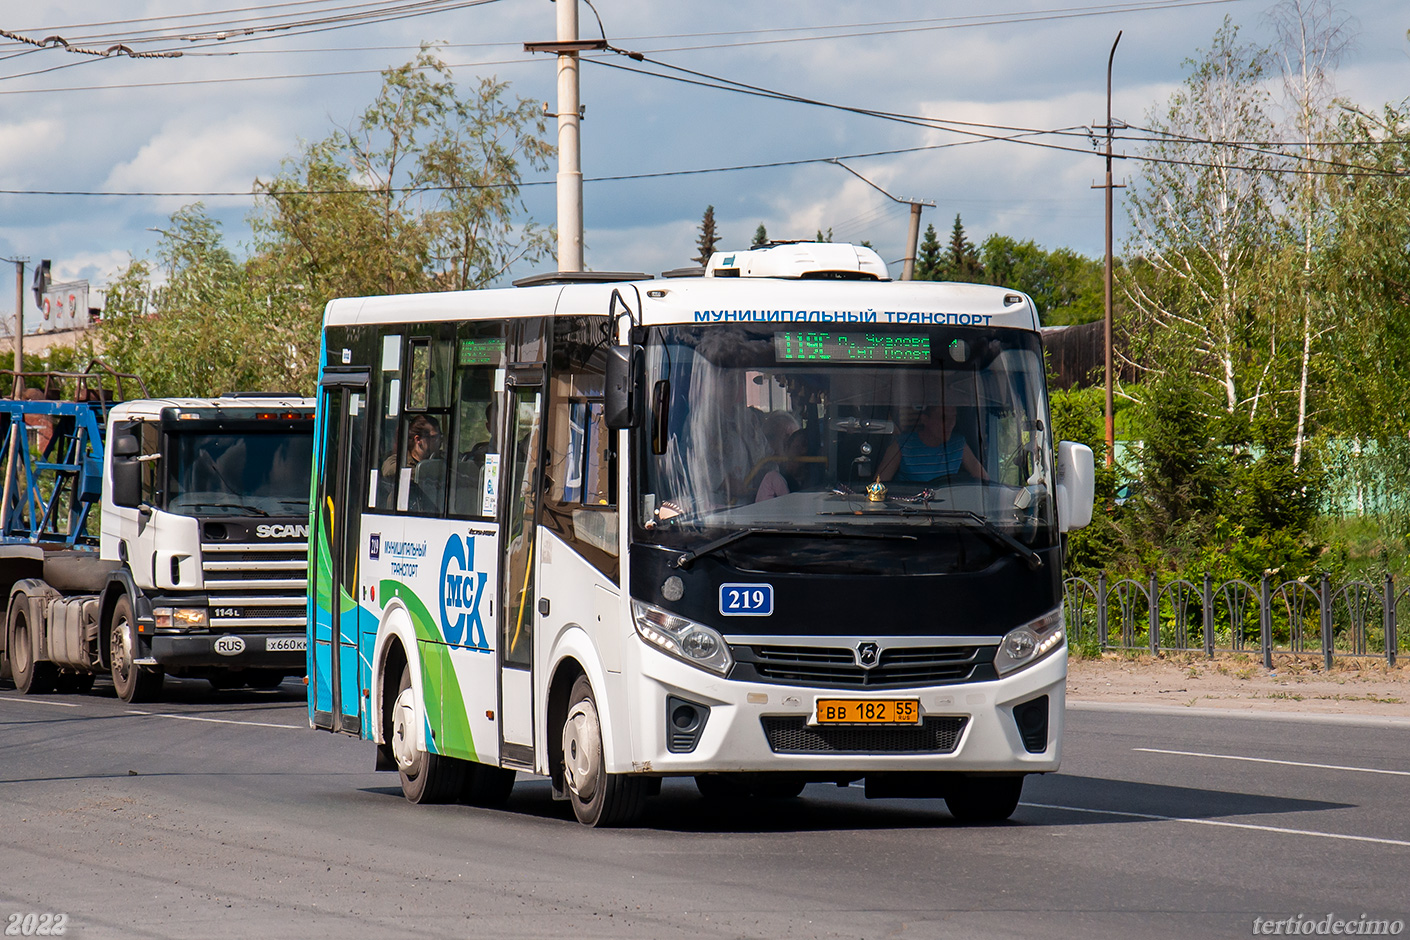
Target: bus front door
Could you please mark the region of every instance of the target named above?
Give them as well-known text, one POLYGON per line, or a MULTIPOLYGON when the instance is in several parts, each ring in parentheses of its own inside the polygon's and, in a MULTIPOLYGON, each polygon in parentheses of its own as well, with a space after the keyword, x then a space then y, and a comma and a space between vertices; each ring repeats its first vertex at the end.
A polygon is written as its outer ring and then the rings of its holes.
POLYGON ((543 392, 540 375, 536 370, 532 377, 524 376, 504 392, 508 405, 504 427, 505 445, 502 451, 511 465, 503 490, 506 508, 502 530, 505 542, 501 556, 504 560, 500 631, 500 712, 501 756, 509 762, 532 767, 534 746, 533 725, 533 696, 534 630, 537 617, 535 531, 541 481, 540 462, 543 392))
POLYGON ((365 483, 354 469, 361 466, 366 437, 367 375, 363 373, 348 375, 325 375, 319 407, 322 418, 321 466, 316 493, 314 556, 309 559, 309 575, 315 579, 315 622, 309 659, 312 718, 316 727, 356 734, 362 733, 361 688, 368 687, 360 673, 358 603, 359 520, 365 483))

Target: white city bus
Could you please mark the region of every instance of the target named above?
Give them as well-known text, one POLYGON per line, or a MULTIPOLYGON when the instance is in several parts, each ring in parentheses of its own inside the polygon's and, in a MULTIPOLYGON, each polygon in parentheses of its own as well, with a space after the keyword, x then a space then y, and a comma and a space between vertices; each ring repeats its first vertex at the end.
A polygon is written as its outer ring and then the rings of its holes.
POLYGON ((545 275, 510 289, 333 300, 326 308, 315 465, 308 659, 310 723, 378 742, 379 767, 397 770, 409 801, 503 802, 519 772, 544 775, 586 825, 630 824, 667 776, 692 776, 706 798, 796 797, 808 782, 864 783, 868 796, 942 797, 958 819, 1002 820, 1016 808, 1024 775, 1058 769, 1067 662, 1061 606, 1062 532, 1088 523, 1092 497, 1091 450, 1052 442, 1037 317, 1027 296, 993 286, 891 281, 874 251, 848 245, 797 243, 719 254, 689 276, 545 275))

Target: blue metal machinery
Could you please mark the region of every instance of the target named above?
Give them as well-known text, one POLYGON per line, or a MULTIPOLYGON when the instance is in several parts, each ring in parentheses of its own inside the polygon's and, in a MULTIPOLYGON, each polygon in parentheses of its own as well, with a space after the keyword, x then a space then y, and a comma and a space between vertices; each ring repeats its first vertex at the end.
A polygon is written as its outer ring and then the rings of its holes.
POLYGON ((116 373, 96 361, 81 373, 21 373, 16 384, 14 371, 0 371, 0 389, 40 382, 43 397, 0 398, 0 474, 4 477, 0 496, 0 544, 29 544, 55 549, 97 549, 97 534, 86 531, 91 509, 101 501, 107 412, 116 401, 104 382, 111 379, 121 400, 124 380, 137 381, 145 398, 146 390, 137 377, 116 373), (51 434, 42 449, 39 442, 46 428, 51 434))

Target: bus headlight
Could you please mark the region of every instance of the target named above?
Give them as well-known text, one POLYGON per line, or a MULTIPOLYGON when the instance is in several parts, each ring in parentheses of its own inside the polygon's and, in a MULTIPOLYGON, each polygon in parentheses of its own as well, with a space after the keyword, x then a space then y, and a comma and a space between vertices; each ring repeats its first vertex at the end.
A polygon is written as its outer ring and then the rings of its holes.
POLYGON ((1065 634, 1063 627, 1063 612, 1061 606, 1045 615, 1007 633, 1000 643, 994 662, 997 673, 1002 676, 1028 666, 1040 660, 1063 645, 1065 634))
POLYGON ((723 637, 715 630, 647 604, 633 600, 634 626, 639 636, 657 648, 689 664, 724 675, 733 666, 733 659, 728 646, 723 637))
POLYGON ((179 633, 205 630, 208 626, 207 609, 202 607, 188 608, 158 607, 153 609, 156 632, 179 633))

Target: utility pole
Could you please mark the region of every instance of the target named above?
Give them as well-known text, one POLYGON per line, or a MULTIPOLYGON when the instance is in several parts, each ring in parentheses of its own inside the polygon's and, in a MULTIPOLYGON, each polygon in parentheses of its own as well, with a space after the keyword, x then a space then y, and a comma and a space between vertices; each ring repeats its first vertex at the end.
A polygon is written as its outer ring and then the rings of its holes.
POLYGON ((1123 31, 1119 30, 1109 55, 1107 75, 1107 114, 1106 118, 1105 181, 1101 188, 1105 190, 1105 277, 1104 336, 1105 358, 1105 420, 1106 466, 1114 467, 1114 363, 1113 340, 1113 189, 1125 187, 1113 184, 1112 169, 1112 70, 1115 52, 1123 31))
POLYGON ((24 391, 23 381, 20 374, 23 370, 23 317, 24 295, 24 275, 25 259, 21 258, 14 259, 16 278, 14 352, 14 367, 15 373, 13 391, 14 398, 19 399, 24 391))
MULTIPOLYGON (((579 272, 583 270, 583 222, 580 124, 583 112, 579 99, 579 52, 607 49, 607 40, 579 40, 578 35, 578 15, 577 0, 556 0, 556 42, 525 42, 525 52, 554 52, 558 58, 557 83, 558 161, 556 180, 558 271, 563 272, 579 272)), ((545 114, 550 113, 545 102, 545 114)))
POLYGON ((834 163, 893 201, 910 207, 910 218, 906 254, 903 261, 902 281, 914 280, 914 270, 918 243, 921 212, 924 206, 935 207, 935 202, 900 198, 891 194, 856 171, 835 159, 826 162, 834 163))

